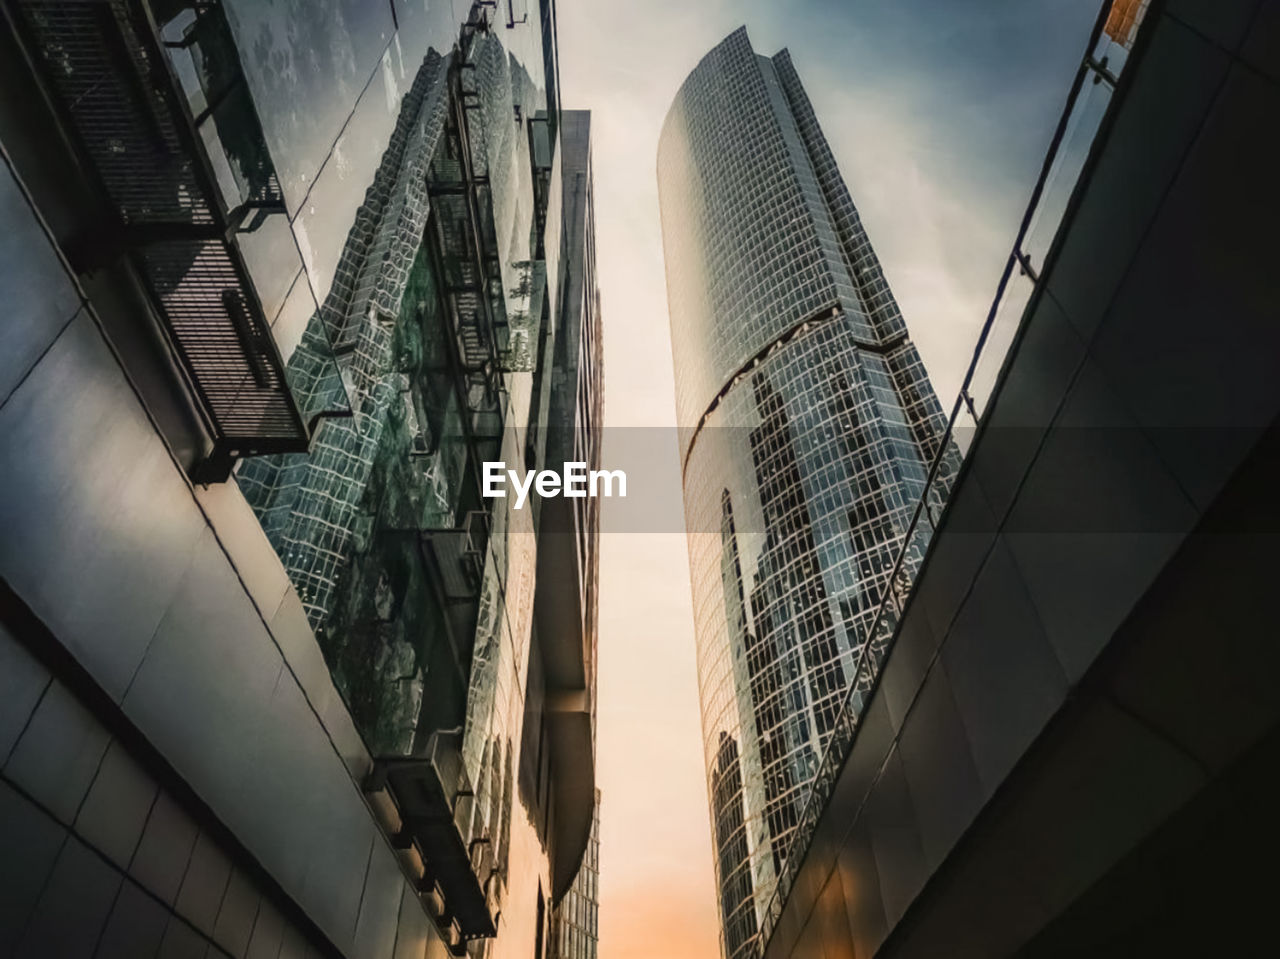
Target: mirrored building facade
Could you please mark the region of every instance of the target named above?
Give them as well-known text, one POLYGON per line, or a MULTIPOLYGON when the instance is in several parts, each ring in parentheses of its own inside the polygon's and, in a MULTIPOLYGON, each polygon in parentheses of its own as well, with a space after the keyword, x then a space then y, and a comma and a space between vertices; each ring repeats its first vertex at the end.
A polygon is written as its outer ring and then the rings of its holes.
POLYGON ((0 20, 0 200, 12 242, 0 243, 0 279, 14 301, 0 381, 0 495, 10 533, 0 545, 0 899, 0 954, 543 958, 549 954, 553 917, 593 843, 597 517, 592 500, 525 507, 481 496, 481 463, 492 459, 530 470, 572 459, 598 467, 602 382, 587 114, 561 111, 553 2, 491 4, 117 0, 12 0, 0 20))
POLYGON ((860 658, 881 652, 871 629, 945 425, 943 413, 789 55, 758 56, 741 28, 705 56, 681 87, 663 125, 657 158, 695 619, 702 717, 725 956, 736 959, 754 950, 761 910, 771 892, 815 770, 860 658))
POLYGON ((597 959, 599 935, 599 880, 600 868, 599 851, 600 793, 597 789, 591 841, 578 874, 565 897, 556 908, 553 920, 553 935, 551 955, 554 959, 597 959))

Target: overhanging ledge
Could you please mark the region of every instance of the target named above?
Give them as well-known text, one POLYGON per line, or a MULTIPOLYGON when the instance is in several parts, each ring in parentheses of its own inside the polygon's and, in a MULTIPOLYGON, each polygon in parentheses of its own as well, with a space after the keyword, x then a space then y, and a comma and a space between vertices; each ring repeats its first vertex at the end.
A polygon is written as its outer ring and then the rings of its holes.
POLYGON ((595 798, 594 721, 588 689, 572 691, 548 692, 546 708, 546 727, 550 751, 552 804, 556 812, 552 820, 551 851, 551 881, 553 901, 558 902, 569 889, 582 863, 590 838, 595 798))

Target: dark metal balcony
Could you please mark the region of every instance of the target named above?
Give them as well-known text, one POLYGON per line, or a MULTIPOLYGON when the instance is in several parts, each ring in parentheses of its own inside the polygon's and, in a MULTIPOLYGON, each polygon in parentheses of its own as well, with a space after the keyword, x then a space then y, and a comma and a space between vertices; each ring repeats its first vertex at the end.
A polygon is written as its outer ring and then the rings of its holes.
POLYGON ((491 840, 479 825, 474 802, 475 792, 464 770, 457 742, 461 734, 455 731, 432 732, 421 755, 378 759, 364 787, 371 792, 386 788, 396 804, 403 828, 391 838, 398 848, 416 848, 423 862, 422 892, 438 889, 444 902, 445 914, 439 918, 446 927, 456 922, 462 940, 453 953, 465 955, 465 942, 497 935, 488 890, 495 874, 491 840))
MULTIPOLYGON (((373 771, 363 785, 370 794, 385 790, 398 812, 399 827, 390 837, 395 847, 415 850, 423 866, 419 892, 438 895, 442 908, 436 916, 442 930, 452 931, 454 954, 464 955, 467 941, 495 936, 499 875, 489 831, 491 807, 483 773, 478 784, 471 781, 461 756, 461 732, 465 721, 472 652, 484 587, 485 561, 490 534, 488 514, 470 510, 456 527, 383 530, 372 551, 382 556, 376 566, 401 570, 388 585, 387 608, 366 610, 376 619, 347 623, 345 633, 360 640, 348 648, 363 659, 393 635, 412 637, 417 653, 418 697, 391 694, 354 701, 352 712, 374 758, 373 771)), ((354 689, 377 690, 376 679, 358 675, 358 664, 349 661, 341 667, 354 689)))
POLYGON ((463 75, 470 72, 461 52, 456 54, 449 70, 449 112, 446 121, 444 147, 433 160, 429 173, 435 240, 441 255, 446 290, 456 321, 462 365, 469 373, 498 368, 507 345, 507 328, 497 241, 493 220, 487 164, 483 149, 475 149, 470 128, 475 120, 468 116, 478 107, 479 93, 469 87, 463 75))
POLYGON ((284 367, 234 235, 257 227, 268 212, 284 212, 283 200, 219 3, 175 4, 167 15, 181 14, 179 37, 164 39, 150 4, 140 0, 13 0, 7 5, 36 74, 83 175, 103 200, 99 226, 66 250, 74 265, 84 270, 123 258, 140 279, 213 448, 191 472, 200 482, 225 479, 235 458, 257 454, 306 451, 310 433, 286 382, 284 367), (235 109, 238 138, 251 146, 238 159, 245 185, 229 204, 203 144, 200 126, 229 104, 235 109), (198 44, 216 45, 223 56, 206 58, 213 87, 204 92, 209 105, 194 118, 168 51, 198 44))
POLYGON ((419 534, 421 554, 447 621, 445 625, 460 657, 473 641, 477 622, 489 533, 489 515, 482 511, 472 511, 467 514, 459 528, 421 530, 419 534))

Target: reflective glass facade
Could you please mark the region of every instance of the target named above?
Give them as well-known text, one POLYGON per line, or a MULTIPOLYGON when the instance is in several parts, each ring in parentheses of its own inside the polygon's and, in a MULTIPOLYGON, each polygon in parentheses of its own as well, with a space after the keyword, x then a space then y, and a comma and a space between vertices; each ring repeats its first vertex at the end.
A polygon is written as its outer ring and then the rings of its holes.
MULTIPOLYGON (((111 954, 293 954, 546 957, 553 907, 566 893, 593 838, 597 513, 579 509, 567 537, 539 511, 480 497, 480 462, 491 459, 538 469, 556 455, 554 423, 593 467, 602 389, 586 115, 562 124, 556 76, 555 9, 551 0, 455 4, 318 0, 306 7, 248 0, 190 4, 157 0, 19 0, 0 26, 0 200, 23 240, 0 248, 0 279, 16 290, 14 362, 0 370, 0 490, 21 518, 0 550, 0 586, 28 605, 20 624, 0 615, 0 675, 20 676, 22 751, 45 781, 0 767, 0 801, 11 811, 10 781, 47 806, 67 779, 75 799, 32 814, 65 836, 88 789, 135 792, 128 815, 78 835, 121 868, 95 871, 89 896, 75 878, 95 855, 81 849, 56 868, 71 880, 41 892, 60 847, 0 859, 33 863, 28 875, 0 868, 0 898, 21 903, 0 922, 0 954, 90 954, 137 842, 158 848, 164 876, 142 875, 110 921, 150 936, 133 912, 159 913, 157 938, 111 954), (560 128, 573 128, 574 206, 569 210, 560 128), (96 755, 60 733, 67 721, 88 731, 96 755), (40 423, 41 449, 15 456, 40 423), (61 949, 58 935, 87 940, 86 949, 61 949)), ((13 746, 7 717, 0 727, 0 766, 13 746)), ((112 813, 109 793, 87 804, 112 813)))
POLYGON ((860 655, 878 654, 868 635, 945 426, 943 413, 787 51, 770 58, 755 54, 742 28, 710 52, 684 82, 666 118, 659 145, 658 168, 694 605, 704 742, 726 957, 749 955, 794 826, 860 655))
MULTIPOLYGON (((492 915, 504 913, 510 882, 536 883, 545 900, 557 893, 557 863, 581 843, 554 835, 557 778, 581 773, 555 767, 575 761, 590 771, 590 759, 556 750, 559 716, 546 717, 547 693, 565 685, 545 661, 566 643, 583 659, 577 689, 594 684, 595 510, 574 516, 573 563, 562 562, 563 534, 537 535, 547 516, 480 496, 480 465, 488 459, 530 465, 575 458, 599 465, 595 449, 559 450, 556 440, 590 438, 602 391, 595 301, 594 234, 590 217, 589 144, 589 117, 549 107, 545 78, 553 20, 537 31, 522 18, 506 25, 478 4, 445 57, 429 49, 400 105, 396 124, 336 265, 332 285, 289 359, 290 384, 306 408, 326 412, 309 453, 246 460, 236 475, 301 598, 337 685, 373 755, 388 764, 431 756, 458 763, 456 799, 446 792, 492 915), (513 821, 532 828, 532 845, 512 878, 513 821), (557 142, 561 130, 575 134, 568 155, 557 142), (555 613, 568 604, 579 614, 572 622, 555 613), (539 566, 554 572, 539 583, 539 566)), ((594 721, 593 688, 581 721, 594 721)))
POLYGON ((581 867, 568 893, 556 908, 553 917, 552 947, 548 959, 597 959, 599 932, 599 848, 600 794, 597 789, 590 842, 581 867))

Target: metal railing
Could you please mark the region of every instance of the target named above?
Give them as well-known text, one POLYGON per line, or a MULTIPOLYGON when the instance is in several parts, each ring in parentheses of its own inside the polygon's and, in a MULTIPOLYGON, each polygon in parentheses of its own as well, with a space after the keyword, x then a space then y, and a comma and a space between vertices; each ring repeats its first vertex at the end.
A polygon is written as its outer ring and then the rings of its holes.
POLYGON ((875 690, 881 667, 892 648, 909 594, 947 504, 944 481, 954 484, 954 473, 942 467, 957 454, 957 445, 982 422, 1031 297, 1041 282, 1035 262, 1043 263, 1076 186, 1130 43, 1104 34, 1112 4, 1105 3, 1091 32, 1088 50, 1080 62, 1029 201, 951 412, 943 439, 932 461, 923 493, 916 502, 885 593, 857 660, 853 679, 814 776, 804 807, 789 836, 778 877, 761 919, 755 954, 763 956, 782 913, 821 817, 856 737, 861 717, 875 690))
POLYGON ((214 449, 192 472, 201 481, 225 480, 235 457, 307 450, 310 433, 286 380, 285 369, 234 234, 256 227, 267 212, 284 212, 283 195, 263 143, 260 123, 247 95, 219 3, 191 3, 189 28, 182 40, 164 40, 146 0, 9 0, 13 18, 37 75, 84 173, 104 202, 106 222, 76 243, 81 266, 107 265, 123 255, 140 280, 214 449), (195 119, 169 53, 203 42, 197 35, 232 52, 231 80, 210 93, 211 104, 195 119), (253 144, 253 158, 240 165, 249 181, 230 206, 204 145, 200 128, 232 106, 241 139, 253 144))
POLYGON ((419 755, 408 757, 383 757, 376 759, 362 787, 371 794, 386 789, 396 806, 402 828, 390 837, 395 849, 416 849, 424 866, 416 890, 427 895, 438 891, 444 909, 435 911, 433 901, 427 900, 434 917, 450 938, 448 951, 455 956, 467 956, 469 942, 493 938, 497 933, 492 891, 498 871, 494 861, 493 842, 481 811, 477 807, 475 786, 469 779, 460 754, 461 729, 432 731, 419 755))

